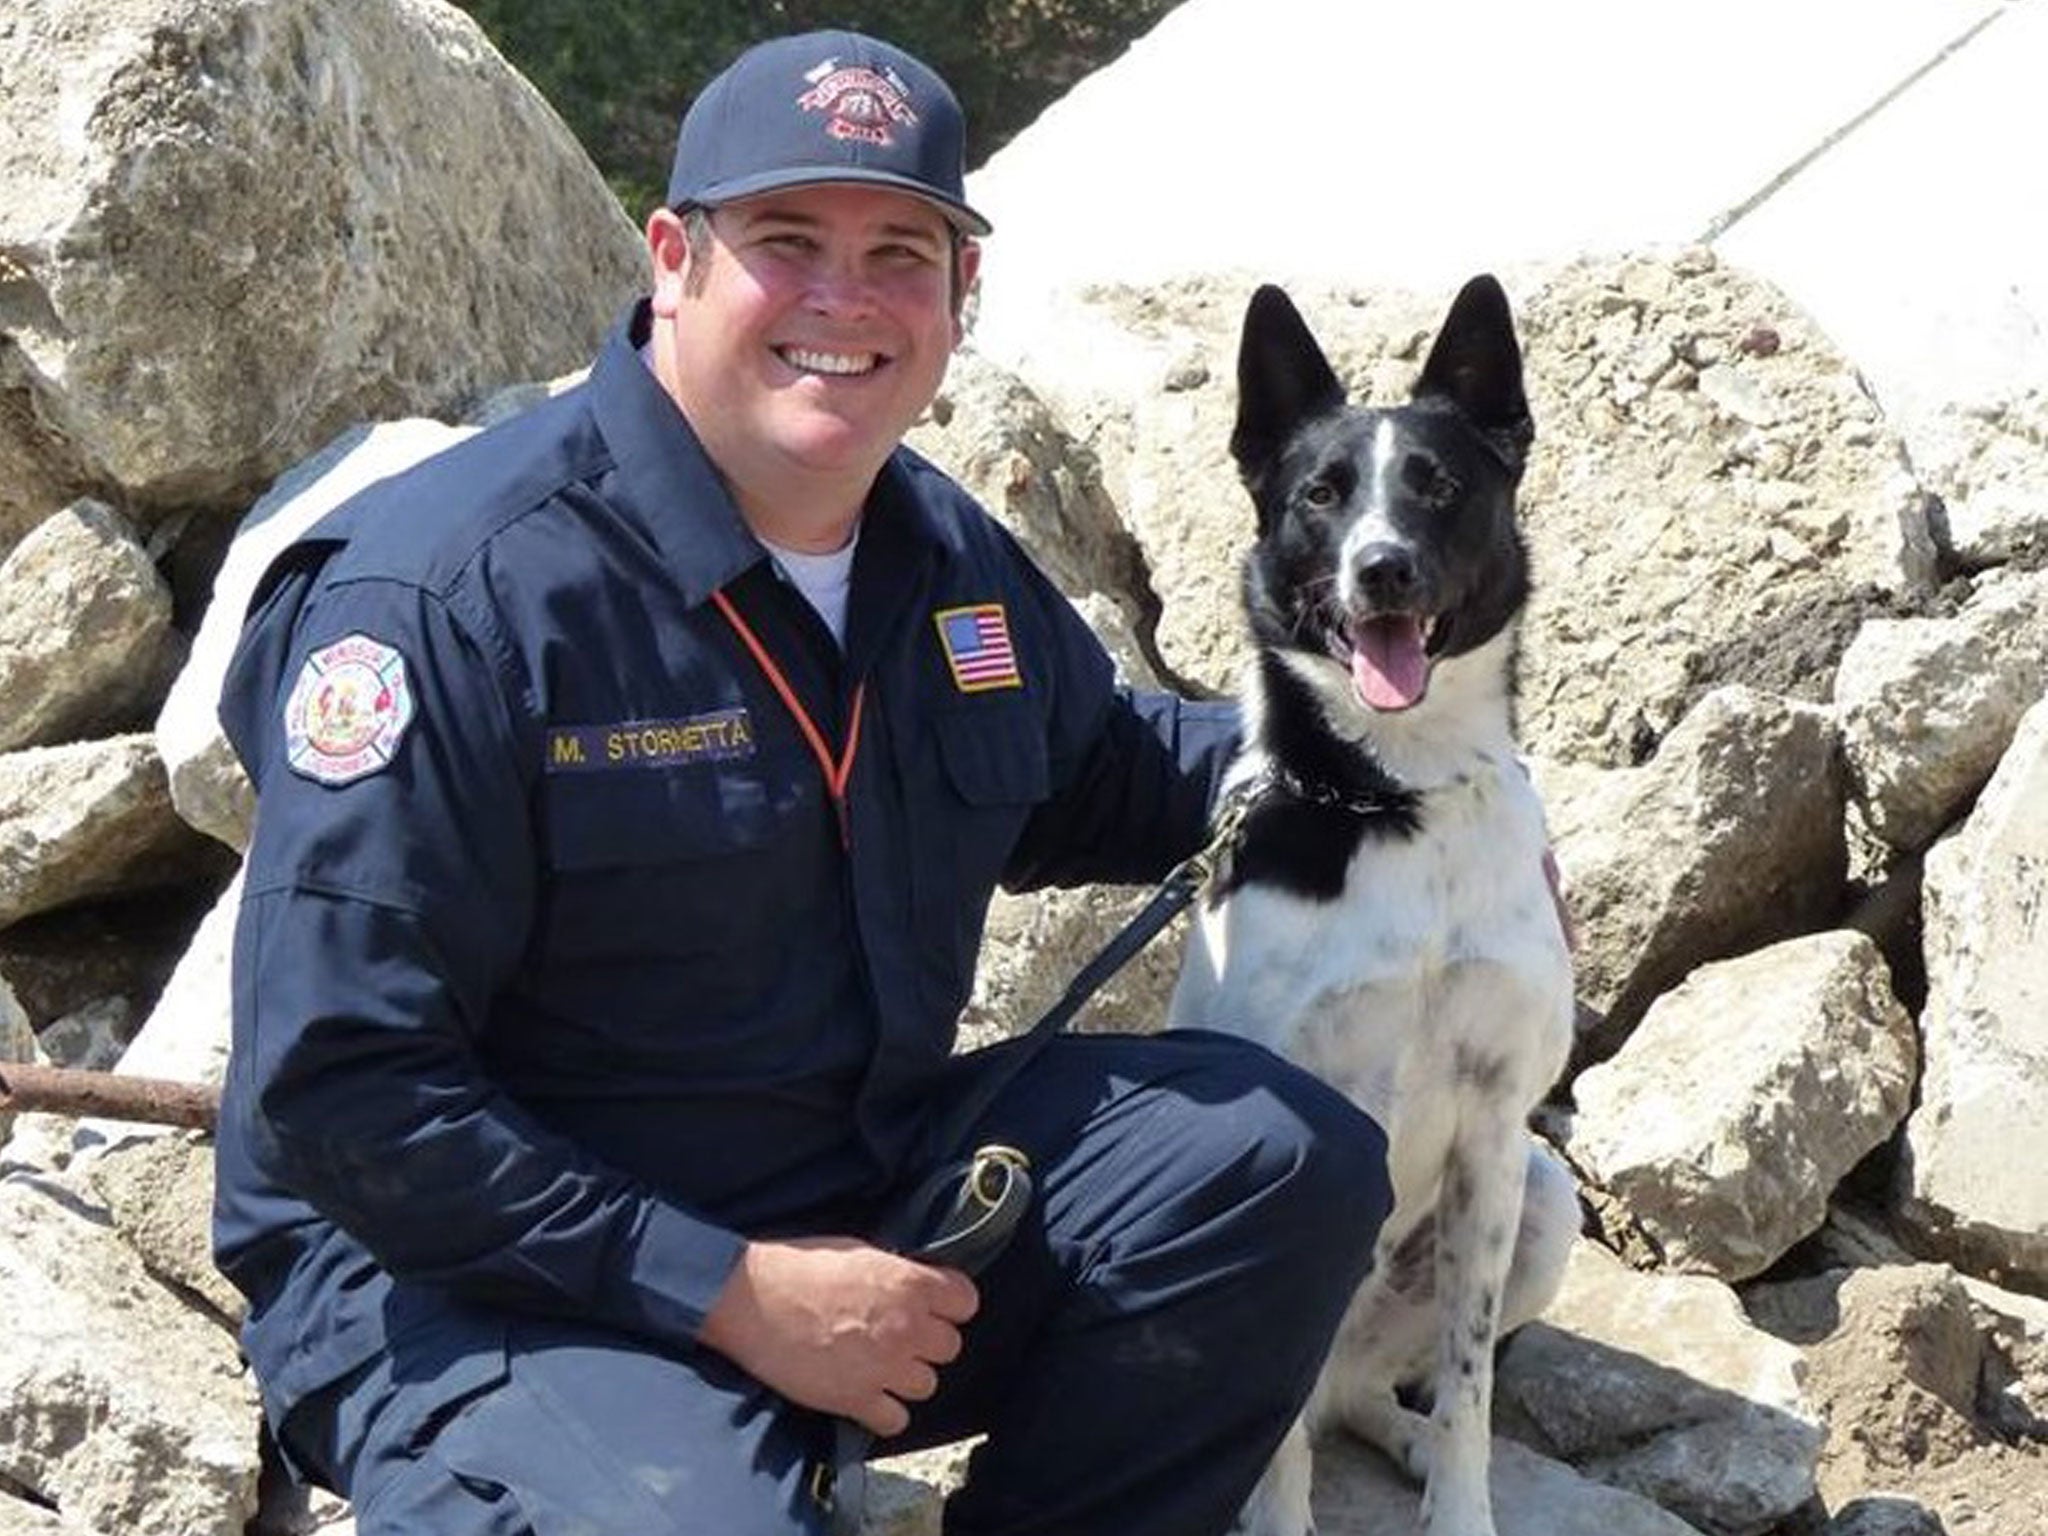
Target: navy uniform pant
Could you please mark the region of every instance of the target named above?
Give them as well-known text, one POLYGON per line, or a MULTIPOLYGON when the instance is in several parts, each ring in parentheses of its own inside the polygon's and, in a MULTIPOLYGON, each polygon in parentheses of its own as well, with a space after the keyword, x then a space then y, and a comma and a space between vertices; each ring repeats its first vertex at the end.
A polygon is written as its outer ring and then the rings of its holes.
MULTIPOLYGON (((950 1536, 1198 1536, 1225 1532, 1306 1394, 1391 1203, 1381 1131, 1337 1093, 1258 1048, 1228 1037, 1190 1032, 1148 1037, 1086 1035, 1056 1039, 994 1101, 975 1137, 1031 1150, 1037 1203, 1007 1251, 980 1275, 981 1307, 933 1400, 912 1406, 912 1428, 876 1455, 986 1434, 944 1516, 950 1536)), ((660 1352, 633 1338, 570 1322, 452 1309, 342 1384, 301 1404, 284 1423, 285 1445, 304 1463, 328 1468, 354 1502, 360 1536, 818 1536, 829 1524, 816 1487, 833 1449, 833 1422, 787 1403, 709 1351, 660 1352)))

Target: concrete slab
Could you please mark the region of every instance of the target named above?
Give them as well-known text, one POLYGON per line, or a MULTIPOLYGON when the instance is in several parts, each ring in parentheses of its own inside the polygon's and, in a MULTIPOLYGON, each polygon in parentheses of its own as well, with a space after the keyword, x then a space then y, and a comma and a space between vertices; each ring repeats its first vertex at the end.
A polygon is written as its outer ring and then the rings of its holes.
POLYGON ((1714 244, 1726 258, 1771 278, 1822 325, 1856 364, 1909 443, 1944 404, 1985 402, 2025 388, 2048 390, 2048 91, 2048 6, 2024 0, 2007 6, 1963 47, 1808 166, 1784 189, 1728 229, 1714 244))
MULTIPOLYGON (((1859 359, 1866 344, 1885 375, 1903 371, 1928 341, 1982 335, 1983 373, 2032 363, 2026 317, 2040 315, 2010 263, 2027 258, 2044 208, 2041 123, 2043 0, 1722 0, 1713 6, 1646 8, 1632 0, 1189 0, 1122 58, 1080 85, 969 180, 969 197, 995 220, 975 341, 987 355, 1027 370, 1033 349, 1068 345, 1070 333, 1046 325, 1047 296, 1089 281, 1153 282, 1180 273, 1238 268, 1281 280, 1314 278, 1447 289, 1467 275, 1582 253, 1694 243, 1733 219, 1724 249, 1768 278, 1782 278, 1859 359), (2017 298, 1926 322, 1898 340, 1857 330, 1866 311, 1881 319, 1901 284, 1926 292, 1993 293, 2002 280, 2017 298), (1958 288, 1938 228, 1956 217, 1983 240, 1958 288), (1900 250, 1896 279, 1877 258, 1887 244, 1900 250), (1845 267, 1865 275, 1860 287, 1841 284, 1845 267)), ((2048 265, 2035 259, 2023 284, 2048 282, 2048 265)))

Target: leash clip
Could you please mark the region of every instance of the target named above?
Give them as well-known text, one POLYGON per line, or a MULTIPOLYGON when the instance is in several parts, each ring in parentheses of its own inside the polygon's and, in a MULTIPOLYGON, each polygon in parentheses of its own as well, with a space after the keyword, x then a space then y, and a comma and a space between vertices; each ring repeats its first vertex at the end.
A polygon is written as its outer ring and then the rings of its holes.
POLYGON ((1254 802, 1272 783, 1271 769, 1262 769, 1259 773, 1235 785, 1218 807, 1211 836, 1206 844, 1174 869, 1163 884, 1192 894, 1209 886, 1235 846, 1245 820, 1254 802))

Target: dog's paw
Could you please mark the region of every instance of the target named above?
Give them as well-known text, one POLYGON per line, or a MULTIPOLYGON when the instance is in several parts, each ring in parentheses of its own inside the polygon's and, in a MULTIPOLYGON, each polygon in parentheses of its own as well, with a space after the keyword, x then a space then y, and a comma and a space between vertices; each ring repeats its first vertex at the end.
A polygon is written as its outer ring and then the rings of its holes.
POLYGON ((1488 1501, 1481 1499, 1475 1504, 1469 1500, 1438 1498, 1433 1490, 1425 1497, 1421 1512, 1420 1536, 1497 1536, 1488 1501))

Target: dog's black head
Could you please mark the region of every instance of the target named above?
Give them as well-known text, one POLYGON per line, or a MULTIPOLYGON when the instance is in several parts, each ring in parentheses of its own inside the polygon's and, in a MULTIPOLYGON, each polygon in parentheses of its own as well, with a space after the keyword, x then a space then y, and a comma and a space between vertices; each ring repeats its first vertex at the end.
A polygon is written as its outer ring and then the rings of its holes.
POLYGON ((1513 515, 1515 493, 1533 431, 1523 388, 1520 353, 1506 296, 1492 276, 1479 276, 1463 287, 1450 310, 1407 404, 1386 410, 1350 406, 1325 356, 1289 298, 1275 286, 1258 289, 1248 307, 1239 357, 1239 412, 1230 447, 1257 508, 1258 541, 1246 568, 1245 591, 1253 634, 1263 647, 1327 656, 1349 673, 1357 702, 1372 712, 1403 711, 1424 699, 1435 664, 1485 645, 1511 623, 1528 594, 1528 563, 1513 515))

